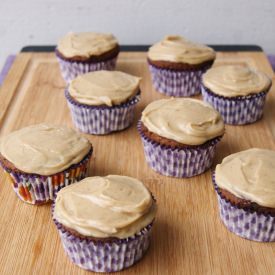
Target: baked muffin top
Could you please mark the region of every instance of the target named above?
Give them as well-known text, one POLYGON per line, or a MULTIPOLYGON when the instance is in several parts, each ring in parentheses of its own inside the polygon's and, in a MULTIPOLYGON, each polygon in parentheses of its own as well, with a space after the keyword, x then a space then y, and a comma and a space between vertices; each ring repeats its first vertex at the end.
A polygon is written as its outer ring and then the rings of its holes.
POLYGON ((242 199, 249 200, 265 207, 275 208, 275 151, 263 149, 253 148, 251 149, 232 154, 223 159, 222 163, 216 166, 215 175, 215 181, 219 188, 224 189, 242 199))
POLYGON ((23 128, 13 132, 0 139, 0 151, 2 156, 10 162, 18 169, 24 172, 42 175, 51 175, 63 171, 72 165, 78 163, 87 155, 91 148, 90 142, 85 138, 72 129, 49 124, 39 124, 23 128))
POLYGON ((211 91, 216 94, 228 97, 245 96, 251 94, 256 94, 266 90, 270 87, 271 83, 271 79, 264 73, 260 71, 252 69, 247 66, 235 65, 222 65, 224 66, 219 66, 209 69, 203 76, 203 85, 211 91))
POLYGON ((96 106, 103 105, 111 106, 120 104, 126 101, 135 95, 136 95, 139 90, 139 86, 141 78, 122 72, 116 71, 108 71, 102 70, 81 75, 71 81, 68 90, 69 94, 77 101, 84 104, 96 106))
POLYGON ((141 181, 131 177, 115 175, 110 175, 105 177, 89 177, 77 183, 68 186, 59 191, 55 202, 54 213, 54 218, 60 223, 66 227, 75 231, 84 236, 89 236, 99 238, 105 238, 114 237, 122 239, 132 236, 137 233, 152 222, 156 213, 156 204, 152 198, 151 194, 141 181))
POLYGON ((200 100, 187 98, 172 98, 168 99, 163 99, 154 101, 147 106, 142 113, 142 117, 141 120, 148 130, 162 137, 173 140, 186 145, 199 145, 204 143, 207 141, 224 134, 224 123, 219 113, 210 105, 200 100))
POLYGON ((188 40, 181 36, 172 35, 166 36, 163 40, 155 44, 149 48, 148 58, 153 61, 164 61, 177 62, 191 64, 198 64, 203 63, 207 61, 214 60, 216 55, 214 50, 210 47, 195 43, 188 40))
POLYGON ((59 40, 57 47, 58 50, 63 56, 67 58, 80 57, 84 57, 88 58, 92 56, 98 56, 107 52, 113 49, 118 46, 118 42, 116 38, 111 34, 98 33, 94 32, 89 32, 75 33, 71 32, 66 35, 59 40))

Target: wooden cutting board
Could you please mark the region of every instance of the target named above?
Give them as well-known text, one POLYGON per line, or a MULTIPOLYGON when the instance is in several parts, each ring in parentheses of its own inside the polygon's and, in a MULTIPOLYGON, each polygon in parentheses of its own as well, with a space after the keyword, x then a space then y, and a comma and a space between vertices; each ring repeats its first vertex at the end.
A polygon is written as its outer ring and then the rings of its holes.
MULTIPOLYGON (((151 170, 145 162, 142 144, 136 129, 136 123, 146 105, 150 102, 164 97, 152 88, 150 77, 146 63, 146 54, 141 52, 124 52, 119 55, 118 69, 142 77, 142 99, 138 106, 134 125, 125 131, 105 136, 87 136, 94 145, 94 153, 89 171, 90 175, 122 174, 138 178, 144 182, 152 191, 157 199, 159 209, 153 232, 152 244, 147 254, 139 263, 127 270, 123 274, 275 274, 275 243, 259 243, 246 240, 231 233, 224 227, 219 218, 217 201, 211 181, 211 171, 190 179, 179 179, 162 176, 151 170)), ((16 195, 1 168, 0 175, 0 274, 82 274, 87 273, 70 262, 64 251, 56 229, 51 218, 50 205, 34 206, 21 202, 16 195)), ((68 108, 63 93, 65 85, 61 77, 58 65, 53 53, 19 53, 0 91, 0 136, 16 129, 36 123, 47 122, 72 126, 68 108)), ((274 87, 268 96, 263 119, 255 124, 244 126, 226 126, 226 134, 218 146, 215 163, 219 162, 229 154, 252 147, 275 149, 274 139, 275 133, 275 92, 274 87)), ((273 78, 273 72, 264 54, 260 52, 228 52, 218 54, 216 64, 246 63, 265 72, 273 78)))

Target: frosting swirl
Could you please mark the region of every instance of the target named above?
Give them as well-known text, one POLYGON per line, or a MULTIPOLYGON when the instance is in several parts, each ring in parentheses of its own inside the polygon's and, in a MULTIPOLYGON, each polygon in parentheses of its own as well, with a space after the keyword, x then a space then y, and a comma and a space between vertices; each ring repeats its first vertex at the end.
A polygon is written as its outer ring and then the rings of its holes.
POLYGON ((251 94, 255 94, 266 90, 270 87, 271 81, 265 73, 258 71, 252 69, 247 66, 233 65, 227 65, 223 66, 219 66, 209 69, 203 76, 203 82, 204 86, 211 90, 213 93, 227 97, 244 96, 251 94))
POLYGON ((68 58, 72 58, 77 56, 86 57, 88 58, 92 56, 98 56, 115 48, 118 44, 117 39, 111 34, 97 33, 93 32, 89 32, 75 33, 69 33, 59 40, 57 47, 58 51, 63 55, 68 58))
POLYGON ((255 202, 261 206, 275 208, 275 151, 263 149, 253 148, 251 149, 232 154, 223 159, 222 163, 216 166, 215 180, 217 185, 221 188, 226 190, 237 196, 237 197, 255 202))
POLYGON ((216 55, 214 50, 210 47, 195 43, 188 40, 183 37, 179 36, 166 36, 163 40, 155 44, 149 48, 148 56, 150 60, 161 61, 179 62, 183 63, 192 64, 199 64, 207 61, 214 60, 216 55))
POLYGON ((76 231, 85 236, 89 236, 99 238, 115 237, 120 239, 129 237, 137 233, 153 221, 156 213, 156 205, 148 189, 139 180, 130 177, 114 175, 110 175, 105 177, 89 177, 77 183, 67 186, 59 191, 55 202, 54 213, 54 218, 59 222, 65 226, 76 231))
POLYGON ((3 157, 9 161, 17 168, 26 173, 33 173, 41 175, 51 175, 63 171, 72 165, 78 163, 87 155, 91 148, 90 142, 72 129, 48 124, 37 124, 17 130, 2 138, 0 144, 0 151, 3 157))
POLYGON ((185 98, 171 98, 169 99, 163 99, 152 102, 143 110, 141 120, 148 129, 150 131, 157 134, 162 137, 174 140, 180 143, 190 145, 200 145, 213 138, 223 135, 224 131, 224 123, 219 113, 208 104, 200 100, 185 98))
POLYGON ((79 102, 84 104, 96 106, 101 105, 105 105, 110 106, 117 105, 126 101, 132 97, 137 94, 141 78, 133 76, 132 75, 117 71, 108 71, 100 70, 102 71, 97 71, 78 76, 76 79, 72 80, 69 86, 69 94, 75 99, 79 102))

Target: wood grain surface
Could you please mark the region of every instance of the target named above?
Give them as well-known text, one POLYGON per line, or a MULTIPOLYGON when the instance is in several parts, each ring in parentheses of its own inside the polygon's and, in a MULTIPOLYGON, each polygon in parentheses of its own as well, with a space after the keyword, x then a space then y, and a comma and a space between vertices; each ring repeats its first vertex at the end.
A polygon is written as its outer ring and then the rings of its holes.
MULTIPOLYGON (((189 179, 179 179, 162 176, 151 170, 145 162, 142 144, 136 129, 136 123, 144 107, 153 100, 165 97, 155 91, 152 87, 144 53, 132 52, 126 52, 119 54, 118 69, 142 77, 142 99, 138 106, 133 126, 124 131, 105 136, 86 136, 93 142, 94 152, 89 171, 89 175, 121 174, 139 178, 151 189, 157 199, 159 209, 153 231, 151 247, 143 259, 138 264, 120 273, 127 274, 275 274, 275 243, 259 243, 243 239, 229 232, 220 221, 218 214, 218 205, 212 184, 210 171, 189 179)), ((50 205, 34 206, 21 202, 16 195, 1 168, 0 175, 0 274, 83 274, 88 273, 70 262, 64 251, 57 231, 51 219, 50 205)), ((63 93, 65 85, 61 77, 58 65, 53 53, 22 53, 18 56, 0 90, 0 136, 28 125, 44 122, 73 126, 63 93)), ((226 126, 226 134, 218 146, 215 163, 219 162, 229 154, 252 147, 275 149, 274 141, 275 133, 275 97, 273 88, 268 96, 263 119, 254 124, 245 126, 226 126)), ((231 53, 218 53, 216 64, 247 63, 251 66, 261 69, 273 78, 273 72, 264 54, 253 52, 231 53)))

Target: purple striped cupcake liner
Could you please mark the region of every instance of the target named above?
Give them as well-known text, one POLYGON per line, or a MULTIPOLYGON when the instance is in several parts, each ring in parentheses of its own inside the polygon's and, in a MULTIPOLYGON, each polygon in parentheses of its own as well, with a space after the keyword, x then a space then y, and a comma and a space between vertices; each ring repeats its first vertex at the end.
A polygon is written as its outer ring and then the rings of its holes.
POLYGON ((221 140, 221 137, 217 137, 206 143, 205 144, 191 147, 177 148, 173 148, 169 146, 162 145, 150 139, 143 134, 141 127, 141 120, 138 123, 138 130, 140 134, 143 144, 144 148, 145 158, 150 167, 155 171, 163 175, 181 178, 186 178, 195 176, 200 174, 204 172, 211 167, 213 160, 217 143, 221 140))
POLYGON ((275 242, 275 219, 274 215, 270 214, 259 213, 255 210, 249 209, 245 209, 234 205, 221 194, 215 181, 215 174, 213 171, 212 177, 215 190, 217 195, 219 207, 219 211, 220 217, 222 221, 229 231, 243 238, 255 241, 262 242, 275 242))
POLYGON ((101 135, 107 134, 115 131, 119 131, 127 128, 133 123, 134 117, 134 112, 136 105, 140 99, 140 93, 138 94, 128 101, 119 105, 111 106, 91 106, 76 102, 70 95, 66 88, 65 95, 69 108, 71 112, 72 119, 75 126, 78 129, 82 132, 90 134, 101 135))
POLYGON ((150 64, 149 63, 149 68, 151 73, 153 85, 155 89, 159 92, 168 96, 179 97, 187 97, 196 95, 201 93, 200 89, 202 76, 211 65, 204 66, 203 68, 195 70, 172 70, 159 68, 150 64))
MULTIPOLYGON (((53 220, 58 230, 65 251, 71 261, 83 269, 95 272, 114 272, 123 270, 133 265, 143 257, 149 248, 151 237, 151 231, 153 222, 142 229, 141 231, 130 237, 122 239, 115 238, 104 241, 100 240, 92 239, 88 237, 80 237, 74 235, 66 229, 63 225, 53 218, 53 220)), ((53 215, 54 203, 51 210, 53 215)))
POLYGON ((56 56, 59 63, 60 68, 63 79, 65 80, 67 84, 69 84, 71 80, 75 79, 78 75, 81 75, 89 72, 101 70, 114 70, 116 65, 117 57, 117 56, 111 59, 103 61, 97 62, 88 62, 74 61, 70 61, 63 59, 56 51, 56 56))
POLYGON ((87 173, 89 163, 93 150, 91 149, 89 153, 78 163, 71 166, 67 169, 61 172, 57 173, 53 175, 46 176, 16 171, 14 171, 9 168, 5 166, 4 162, 0 162, 0 163, 4 170, 7 174, 15 192, 21 200, 30 204, 43 204, 48 202, 54 200, 57 192, 64 187, 71 184, 81 180, 85 178, 87 173))
POLYGON ((205 87, 206 86, 201 85, 202 96, 204 101, 207 102, 215 108, 221 115, 223 119, 226 124, 239 125, 249 124, 255 122, 260 119, 263 115, 264 106, 267 93, 269 89, 260 93, 246 96, 242 96, 234 97, 230 98, 218 95, 215 94, 205 87))

